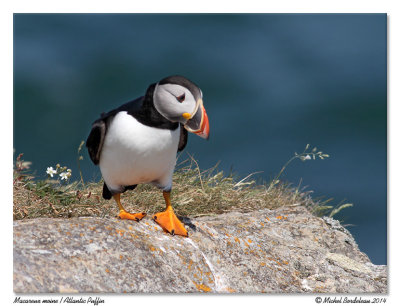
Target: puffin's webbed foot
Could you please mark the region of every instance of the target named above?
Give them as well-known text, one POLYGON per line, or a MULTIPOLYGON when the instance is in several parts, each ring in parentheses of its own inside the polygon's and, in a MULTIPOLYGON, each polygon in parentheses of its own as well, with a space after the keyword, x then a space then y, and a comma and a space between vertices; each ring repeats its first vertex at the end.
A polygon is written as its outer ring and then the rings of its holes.
POLYGON ((176 216, 174 212, 171 207, 171 209, 167 209, 163 212, 158 213, 153 216, 153 220, 162 227, 165 231, 170 233, 173 235, 179 235, 183 236, 188 237, 188 233, 184 226, 181 222, 176 216))
POLYGON ((146 216, 146 213, 135 213, 133 214, 126 211, 123 207, 120 202, 120 194, 116 194, 113 196, 117 204, 118 204, 119 210, 120 211, 118 217, 121 219, 127 219, 132 220, 139 221, 146 216))
POLYGON ((166 211, 157 213, 153 216, 153 220, 162 227, 165 231, 170 233, 173 235, 178 235, 186 237, 188 237, 188 233, 184 226, 179 219, 178 219, 173 210, 170 201, 170 193, 168 192, 163 192, 164 198, 166 202, 166 211))
POLYGON ((134 214, 124 211, 126 210, 121 210, 118 215, 118 218, 123 219, 127 219, 132 220, 139 221, 146 216, 146 213, 132 213, 134 214))

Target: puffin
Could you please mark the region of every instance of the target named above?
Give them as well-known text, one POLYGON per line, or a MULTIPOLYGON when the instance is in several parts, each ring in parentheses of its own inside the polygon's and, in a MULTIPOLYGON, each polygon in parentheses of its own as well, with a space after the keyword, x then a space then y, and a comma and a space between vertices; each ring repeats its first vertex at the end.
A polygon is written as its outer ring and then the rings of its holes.
POLYGON ((188 233, 184 226, 175 214, 171 204, 170 194, 172 189, 172 177, 176 163, 177 153, 183 150, 187 144, 188 132, 193 133, 205 139, 209 139, 209 120, 203 104, 203 95, 201 89, 194 83, 183 76, 172 75, 150 85, 143 96, 126 103, 115 109, 101 114, 99 118, 93 122, 86 144, 90 158, 94 164, 99 166, 104 181, 102 195, 105 200, 114 199, 119 209, 118 218, 139 221, 147 215, 143 212, 137 213, 127 212, 121 204, 121 194, 128 190, 134 190, 138 184, 152 184, 162 191, 166 206, 166 210, 155 214, 152 218, 164 231, 173 235, 188 237, 188 233))

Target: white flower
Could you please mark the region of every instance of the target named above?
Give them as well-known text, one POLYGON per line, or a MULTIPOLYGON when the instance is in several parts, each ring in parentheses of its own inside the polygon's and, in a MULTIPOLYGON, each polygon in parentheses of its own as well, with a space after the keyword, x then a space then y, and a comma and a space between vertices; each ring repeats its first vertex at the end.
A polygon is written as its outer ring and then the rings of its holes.
POLYGON ((60 173, 61 180, 66 180, 71 176, 71 172, 64 172, 60 173))
POLYGON ((304 159, 306 160, 310 160, 311 158, 311 156, 307 154, 304 159))
POLYGON ((47 169, 46 173, 49 175, 51 176, 49 177, 54 177, 52 176, 58 172, 52 168, 54 167, 47 167, 47 169))

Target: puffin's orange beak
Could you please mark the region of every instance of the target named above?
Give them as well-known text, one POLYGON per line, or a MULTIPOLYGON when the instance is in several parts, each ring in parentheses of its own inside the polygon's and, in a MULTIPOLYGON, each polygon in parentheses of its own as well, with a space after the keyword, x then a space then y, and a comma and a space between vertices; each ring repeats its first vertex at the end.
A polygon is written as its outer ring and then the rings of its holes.
POLYGON ((194 133, 201 137, 205 139, 208 139, 209 137, 209 122, 207 114, 205 109, 203 105, 201 105, 200 110, 201 108, 202 116, 202 120, 200 125, 200 129, 197 131, 192 132, 194 133))
POLYGON ((203 105, 203 102, 200 98, 198 101, 198 106, 192 116, 184 112, 183 116, 188 120, 184 126, 188 131, 193 133, 205 139, 209 139, 209 122, 207 114, 205 109, 203 105))

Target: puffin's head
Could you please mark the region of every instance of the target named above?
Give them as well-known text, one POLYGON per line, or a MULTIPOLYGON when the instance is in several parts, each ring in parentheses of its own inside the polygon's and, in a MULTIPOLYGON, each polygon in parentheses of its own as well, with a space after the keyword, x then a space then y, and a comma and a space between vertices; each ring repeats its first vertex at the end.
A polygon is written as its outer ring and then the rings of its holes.
POLYGON ((208 139, 209 135, 209 126, 208 117, 203 104, 202 93, 199 87, 189 80, 181 76, 170 76, 157 83, 154 91, 153 100, 154 105, 158 112, 170 121, 182 123, 187 130, 198 135, 203 138, 208 139))

